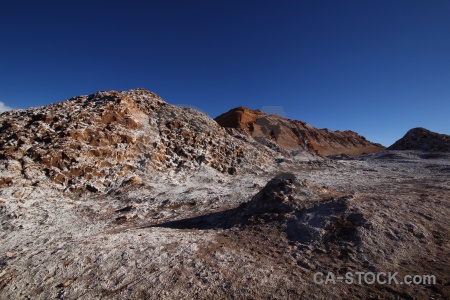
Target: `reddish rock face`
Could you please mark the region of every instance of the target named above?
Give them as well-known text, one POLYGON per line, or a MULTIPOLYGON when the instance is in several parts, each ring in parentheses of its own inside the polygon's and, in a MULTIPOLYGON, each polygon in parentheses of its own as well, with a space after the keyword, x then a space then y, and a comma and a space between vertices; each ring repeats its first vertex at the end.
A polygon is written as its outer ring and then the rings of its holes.
POLYGON ((413 128, 407 132, 404 136, 388 148, 388 150, 418 150, 434 152, 450 152, 450 135, 440 134, 436 133, 423 128, 413 128))
POLYGON ((242 128, 252 131, 252 125, 258 120, 260 116, 265 114, 258 110, 251 110, 247 108, 243 107, 238 107, 229 111, 219 116, 215 119, 222 127, 233 128, 242 128))
POLYGON ((352 156, 356 156, 365 153, 371 153, 380 151, 385 148, 379 144, 372 143, 356 133, 351 131, 331 131, 327 129, 318 129, 304 122, 294 120, 290 120, 277 115, 268 115, 258 110, 252 110, 242 107, 238 107, 227 112, 214 119, 222 126, 228 128, 235 128, 243 130, 247 135, 264 144, 268 142, 273 142, 283 149, 288 150, 295 150, 302 149, 325 156, 344 153, 352 156))

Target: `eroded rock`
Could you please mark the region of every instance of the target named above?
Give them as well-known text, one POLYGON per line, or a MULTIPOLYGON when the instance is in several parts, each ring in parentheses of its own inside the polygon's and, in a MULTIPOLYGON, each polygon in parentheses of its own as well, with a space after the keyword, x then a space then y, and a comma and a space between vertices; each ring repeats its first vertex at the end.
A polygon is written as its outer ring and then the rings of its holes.
POLYGON ((24 110, 16 110, 3 113, 0 118, 0 137, 3 142, 0 147, 0 185, 30 185, 37 181, 71 192, 106 192, 135 176, 136 171, 146 174, 158 172, 193 170, 202 164, 231 175, 254 165, 261 165, 271 153, 267 150, 257 151, 255 147, 231 136, 208 116, 193 109, 173 106, 165 102, 154 93, 141 89, 121 92, 100 92, 87 96, 80 96, 52 105, 24 110))
POLYGON ((257 110, 253 110, 243 107, 238 107, 227 112, 214 119, 223 127, 232 129, 230 132, 239 136, 243 133, 269 148, 282 153, 287 150, 296 150, 300 149, 326 156, 339 154, 343 153, 348 155, 355 156, 365 153, 371 153, 380 151, 385 148, 379 144, 373 143, 367 140, 355 132, 349 130, 343 131, 333 131, 326 129, 318 129, 304 122, 287 119, 277 115, 269 115, 257 110))

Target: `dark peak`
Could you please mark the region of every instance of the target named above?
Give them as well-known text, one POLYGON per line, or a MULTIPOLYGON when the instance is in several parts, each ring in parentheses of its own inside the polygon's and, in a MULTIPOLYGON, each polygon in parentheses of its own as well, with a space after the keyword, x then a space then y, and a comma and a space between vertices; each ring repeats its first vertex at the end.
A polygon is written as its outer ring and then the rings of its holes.
POLYGON ((447 135, 434 132, 422 127, 417 127, 409 130, 405 135, 406 136, 432 136, 439 137, 439 136, 444 138, 449 136, 447 135))
POLYGON ((435 152, 450 152, 450 136, 448 135, 436 133, 421 127, 417 127, 409 130, 404 136, 388 148, 388 150, 417 150, 435 152))
POLYGON ((413 134, 433 134, 433 132, 422 127, 415 127, 417 128, 413 128, 409 130, 406 134, 406 135, 413 134))

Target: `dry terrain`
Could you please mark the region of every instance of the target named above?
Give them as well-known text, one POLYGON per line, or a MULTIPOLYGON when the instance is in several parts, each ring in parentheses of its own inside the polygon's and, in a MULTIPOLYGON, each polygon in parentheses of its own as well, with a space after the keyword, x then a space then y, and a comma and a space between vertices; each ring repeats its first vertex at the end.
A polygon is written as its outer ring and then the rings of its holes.
POLYGON ((143 89, 121 92, 112 91, 77 97, 49 106, 0 113, 0 299, 450 299, 450 154, 447 150, 448 136, 431 133, 423 129, 414 129, 396 144, 397 150, 388 150, 351 131, 333 131, 239 107, 227 113, 217 122, 196 110, 170 105, 155 94, 143 89), (368 274, 397 273, 396 280, 389 283, 357 282, 357 271, 368 274), (354 274, 353 285, 341 281, 318 284, 314 279, 318 273, 338 275, 354 274), (433 275, 437 282, 418 284, 401 284, 405 275, 433 275))
POLYGON ((278 160, 272 167, 234 176, 221 173, 208 166, 202 166, 188 173, 142 178, 149 184, 131 183, 108 195, 92 193, 81 197, 71 197, 63 193, 34 187, 21 188, 9 187, 1 189, 0 299, 138 299, 142 298, 159 299, 225 298, 238 299, 294 299, 305 298, 328 299, 448 299, 450 295, 450 221, 450 158, 448 154, 430 154, 411 151, 387 151, 354 159, 306 160, 301 156, 278 160), (397 272, 402 276, 406 274, 435 275, 438 282, 434 285, 327 284, 314 284, 313 275, 317 272, 342 274, 358 272, 397 272))

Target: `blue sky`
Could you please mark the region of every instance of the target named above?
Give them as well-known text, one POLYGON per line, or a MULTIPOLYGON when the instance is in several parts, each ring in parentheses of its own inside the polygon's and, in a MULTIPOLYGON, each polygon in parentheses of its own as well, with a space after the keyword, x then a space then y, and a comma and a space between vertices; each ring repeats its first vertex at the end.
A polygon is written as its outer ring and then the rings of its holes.
POLYGON ((390 145, 411 128, 420 126, 437 132, 450 134, 450 1, 443 0, 423 1, 263 1, 91 1, 18 1, 3 1, 0 5, 0 101, 6 106, 20 108, 44 105, 100 90, 124 90, 141 87, 155 92, 169 103, 196 107, 214 117, 237 106, 245 106, 254 109, 281 105, 288 118, 305 121, 316 127, 337 130, 352 129, 372 141, 390 145))

